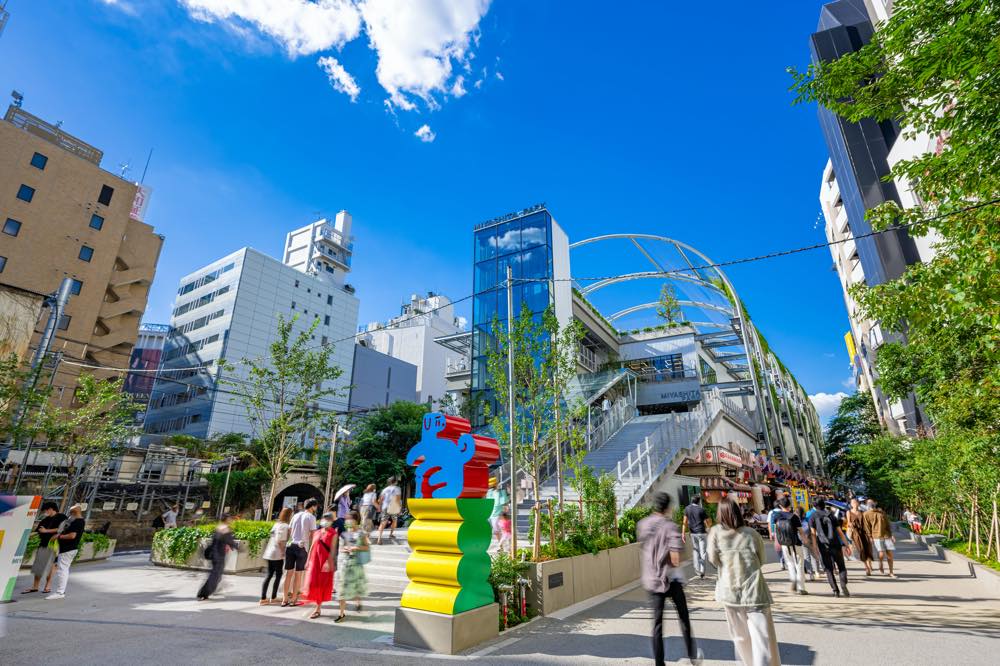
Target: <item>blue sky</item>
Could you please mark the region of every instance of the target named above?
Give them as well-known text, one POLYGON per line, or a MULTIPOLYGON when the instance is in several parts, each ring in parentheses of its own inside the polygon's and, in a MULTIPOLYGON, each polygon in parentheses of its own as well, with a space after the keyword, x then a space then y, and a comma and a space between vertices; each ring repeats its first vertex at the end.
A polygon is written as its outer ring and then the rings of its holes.
MULTIPOLYGON (((720 261, 824 241, 817 195, 826 152, 813 107, 792 107, 786 66, 808 63, 808 35, 815 29, 820 1, 722 5, 715 3, 494 2, 483 0, 312 2, 305 0, 9 0, 10 21, 0 41, 0 89, 22 91, 26 108, 103 149, 108 171, 127 161, 137 180, 150 149, 154 150, 146 182, 154 189, 147 219, 166 239, 145 320, 166 322, 180 276, 246 244, 279 257, 285 231, 346 207, 354 215, 356 244, 352 282, 361 300, 361 322, 388 318, 411 292, 434 290, 458 299, 471 291, 471 228, 482 220, 544 200, 573 240, 605 233, 631 231, 676 237, 720 261)), ((842 337, 849 324, 827 250, 731 268, 728 272, 759 328, 810 393, 837 394, 850 374, 842 337)), ((576 274, 601 271, 594 257, 573 266, 576 274)))

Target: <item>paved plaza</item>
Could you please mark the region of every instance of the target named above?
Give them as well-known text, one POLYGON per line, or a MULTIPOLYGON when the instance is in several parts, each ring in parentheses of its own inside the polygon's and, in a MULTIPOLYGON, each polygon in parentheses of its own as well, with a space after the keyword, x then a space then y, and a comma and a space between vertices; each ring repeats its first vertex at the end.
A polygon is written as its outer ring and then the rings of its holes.
MULTIPOLYGON (((74 568, 66 600, 48 602, 39 595, 19 596, 17 603, 6 605, 7 634, 0 644, 1 664, 195 664, 438 663, 444 658, 392 647, 393 612, 398 604, 399 584, 382 570, 372 576, 372 593, 361 614, 350 611, 348 621, 335 625, 333 607, 319 620, 307 621, 305 608, 258 607, 259 575, 226 576, 221 595, 201 604, 193 598, 204 574, 152 566, 146 554, 130 554, 74 568)), ((912 542, 899 541, 899 578, 864 577, 860 563, 850 562, 851 599, 833 599, 825 580, 809 583, 810 596, 790 596, 785 576, 776 563, 767 566, 767 577, 777 602, 774 611, 783 664, 995 664, 1000 650, 1000 599, 980 580, 970 577, 967 565, 942 560, 912 542)), ((641 588, 619 592, 571 616, 541 618, 455 659, 505 664, 651 663, 648 635, 650 616, 641 588)), ((713 575, 688 585, 694 629, 708 664, 734 663, 734 655, 721 609, 712 601, 713 575)), ((666 620, 668 659, 677 662, 682 656, 676 620, 670 612, 666 620)))

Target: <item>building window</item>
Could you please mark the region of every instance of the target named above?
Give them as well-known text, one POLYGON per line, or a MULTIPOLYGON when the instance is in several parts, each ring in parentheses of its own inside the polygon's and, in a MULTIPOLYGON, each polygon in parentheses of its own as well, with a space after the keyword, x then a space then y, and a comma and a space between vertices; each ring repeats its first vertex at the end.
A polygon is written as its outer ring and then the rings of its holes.
POLYGON ((324 325, 329 326, 331 322, 331 318, 330 315, 326 315, 324 318, 324 325))
POLYGON ((71 294, 75 295, 79 295, 82 289, 83 282, 79 280, 73 279, 71 286, 71 294))
POLYGON ((86 262, 90 262, 92 259, 94 253, 94 249, 85 245, 80 248, 78 258, 86 262))
POLYGON ((292 301, 291 304, 291 309, 296 309, 296 305, 295 301, 292 301))
POLYGON ((297 288, 299 287, 299 283, 300 284, 298 279, 296 279, 294 283, 294 287, 297 288))
POLYGON ((326 346, 328 343, 328 339, 325 335, 321 337, 321 345, 326 346))
POLYGON ((35 189, 31 187, 21 183, 17 194, 17 198, 26 202, 31 202, 35 193, 35 189))
POLYGON ((98 199, 98 203, 104 205, 110 205, 114 191, 114 189, 106 185, 102 185, 102 187, 98 199))
POLYGON ((31 159, 31 165, 35 167, 40 170, 44 170, 46 166, 48 157, 36 151, 31 159))
POLYGON ((18 236, 21 226, 20 222, 10 218, 8 218, 5 223, 3 227, 3 233, 12 236, 18 236))
POLYGON ((6 264, 7 258, 2 256, 0 256, 0 272, 1 274, 4 270, 6 264))
POLYGON ((60 316, 60 318, 57 327, 60 330, 67 330, 70 324, 71 320, 71 316, 65 314, 60 316))
POLYGON ((327 305, 332 305, 333 298, 332 295, 328 295, 327 300, 327 305))
POLYGON ((96 214, 93 214, 89 225, 91 229, 101 230, 103 226, 104 222, 104 218, 96 214))
POLYGON ((307 288, 307 293, 311 293, 311 288, 307 288))

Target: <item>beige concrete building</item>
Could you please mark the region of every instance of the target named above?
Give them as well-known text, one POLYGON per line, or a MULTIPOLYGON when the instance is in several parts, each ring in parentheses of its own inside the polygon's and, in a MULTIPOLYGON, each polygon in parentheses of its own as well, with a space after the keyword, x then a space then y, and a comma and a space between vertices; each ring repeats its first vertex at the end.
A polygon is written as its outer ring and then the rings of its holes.
MULTIPOLYGON (((127 368, 164 238, 142 221, 150 191, 100 168, 103 152, 16 106, 10 106, 0 128, 0 284, 42 294, 54 292, 66 276, 76 282, 51 351, 63 353, 63 360, 127 368)), ((63 362, 54 381, 55 399, 64 406, 70 402, 80 367, 63 362)), ((48 310, 43 310, 30 344, 34 349, 48 310)))

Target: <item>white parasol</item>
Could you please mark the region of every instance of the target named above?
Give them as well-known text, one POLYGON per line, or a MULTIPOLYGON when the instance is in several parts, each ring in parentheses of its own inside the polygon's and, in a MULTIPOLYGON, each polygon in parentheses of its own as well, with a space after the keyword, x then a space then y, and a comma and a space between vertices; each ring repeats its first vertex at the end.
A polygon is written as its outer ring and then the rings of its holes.
POLYGON ((338 489, 333 499, 335 503, 339 498, 350 490, 355 488, 356 484, 347 484, 342 487, 338 489))

